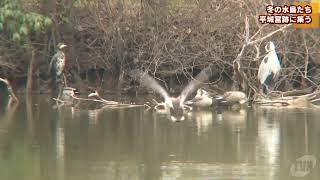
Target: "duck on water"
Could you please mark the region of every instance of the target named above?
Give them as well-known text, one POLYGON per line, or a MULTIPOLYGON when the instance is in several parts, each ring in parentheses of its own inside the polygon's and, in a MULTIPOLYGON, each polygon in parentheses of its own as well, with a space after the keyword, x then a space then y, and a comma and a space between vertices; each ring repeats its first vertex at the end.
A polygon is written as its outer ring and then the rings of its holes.
POLYGON ((223 94, 224 95, 218 96, 217 95, 214 99, 206 90, 199 88, 196 95, 192 100, 186 102, 187 105, 191 105, 197 107, 207 107, 211 106, 215 104, 217 106, 229 106, 235 104, 239 104, 241 105, 247 102, 248 101, 247 97, 245 93, 241 91, 228 91, 223 94))
POLYGON ((201 88, 197 90, 197 92, 196 96, 192 99, 188 101, 184 104, 189 105, 190 105, 194 107, 208 107, 212 106, 213 102, 213 99, 211 95, 205 90, 201 88))

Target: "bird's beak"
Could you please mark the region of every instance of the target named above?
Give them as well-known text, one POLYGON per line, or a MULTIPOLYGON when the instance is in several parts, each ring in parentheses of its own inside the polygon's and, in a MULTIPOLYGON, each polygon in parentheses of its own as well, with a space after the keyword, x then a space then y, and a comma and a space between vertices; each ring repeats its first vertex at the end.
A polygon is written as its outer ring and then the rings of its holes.
POLYGON ((68 46, 64 44, 62 44, 62 46, 61 44, 59 48, 62 49, 68 46))
POLYGON ((268 45, 269 45, 268 43, 265 47, 265 51, 268 52, 269 52, 269 48, 268 45))

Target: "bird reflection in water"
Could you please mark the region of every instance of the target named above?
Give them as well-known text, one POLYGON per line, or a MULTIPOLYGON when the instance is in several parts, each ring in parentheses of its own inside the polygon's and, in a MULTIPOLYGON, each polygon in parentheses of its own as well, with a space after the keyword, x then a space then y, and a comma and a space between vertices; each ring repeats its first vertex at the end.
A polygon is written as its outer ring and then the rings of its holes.
POLYGON ((247 109, 241 109, 238 111, 236 111, 228 109, 222 109, 224 110, 218 109, 217 112, 217 119, 221 121, 219 122, 224 122, 230 125, 232 130, 236 132, 239 132, 246 127, 247 113, 247 109))
POLYGON ((88 112, 89 118, 89 124, 92 125, 96 125, 98 122, 98 118, 100 113, 101 112, 97 109, 93 110, 89 110, 88 112))
POLYGON ((262 111, 256 113, 260 113, 262 114, 256 116, 256 117, 260 117, 258 127, 258 137, 259 141, 257 141, 258 145, 257 146, 257 150, 256 154, 258 155, 260 154, 264 154, 264 156, 257 156, 257 161, 261 161, 266 163, 270 169, 268 170, 269 174, 270 177, 274 177, 276 174, 275 170, 276 172, 277 167, 274 165, 277 165, 279 160, 279 156, 280 134, 280 124, 278 120, 274 119, 273 120, 274 116, 272 113, 272 109, 261 109, 262 111))
POLYGON ((202 134, 207 132, 209 128, 212 124, 213 118, 213 112, 208 110, 202 110, 198 111, 192 111, 187 114, 188 119, 191 119, 195 121, 197 129, 197 134, 198 136, 202 134))

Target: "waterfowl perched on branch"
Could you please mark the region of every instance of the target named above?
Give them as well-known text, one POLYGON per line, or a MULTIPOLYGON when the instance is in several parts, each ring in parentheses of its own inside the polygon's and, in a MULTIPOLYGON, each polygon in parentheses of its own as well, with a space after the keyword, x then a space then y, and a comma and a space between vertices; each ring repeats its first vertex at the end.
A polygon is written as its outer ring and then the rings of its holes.
POLYGON ((181 121, 185 119, 184 115, 185 109, 185 108, 189 107, 185 104, 186 99, 188 98, 190 94, 198 89, 199 89, 203 82, 207 81, 212 74, 213 73, 210 66, 201 71, 193 80, 188 83, 188 84, 182 91, 178 97, 171 97, 163 87, 153 78, 146 73, 147 72, 134 71, 130 74, 134 77, 138 75, 140 78, 140 83, 144 86, 149 88, 156 92, 164 98, 164 102, 163 102, 165 109, 165 110, 170 117, 172 121, 181 121))
POLYGON ((212 98, 208 92, 200 88, 200 89, 197 90, 197 93, 195 97, 191 100, 186 102, 185 104, 190 105, 197 107, 207 107, 211 106, 213 102, 212 98))
POLYGON ((78 90, 74 88, 70 87, 64 87, 62 91, 61 98, 60 96, 61 100, 72 100, 73 96, 74 98, 77 93, 78 95, 78 90))
POLYGON ((259 79, 261 86, 262 84, 262 93, 266 94, 269 91, 273 89, 273 85, 274 81, 278 75, 281 68, 279 60, 275 50, 275 46, 273 42, 269 42, 265 47, 267 54, 263 59, 259 67, 258 74, 258 81, 259 79))
POLYGON ((228 105, 239 104, 243 104, 247 102, 247 98, 246 94, 240 91, 226 91, 223 96, 220 96, 216 97, 216 99, 218 103, 218 105, 228 105))
POLYGON ((95 98, 100 101, 106 104, 111 104, 116 105, 114 104, 119 104, 119 102, 114 101, 110 101, 102 98, 97 90, 93 91, 95 92, 89 94, 88 97, 91 98, 95 98))
POLYGON ((244 93, 240 91, 226 91, 223 96, 217 96, 215 99, 215 107, 218 112, 220 112, 222 107, 224 109, 225 107, 230 108, 230 106, 233 111, 238 111, 243 107, 242 105, 246 103, 248 100, 245 93, 244 93))

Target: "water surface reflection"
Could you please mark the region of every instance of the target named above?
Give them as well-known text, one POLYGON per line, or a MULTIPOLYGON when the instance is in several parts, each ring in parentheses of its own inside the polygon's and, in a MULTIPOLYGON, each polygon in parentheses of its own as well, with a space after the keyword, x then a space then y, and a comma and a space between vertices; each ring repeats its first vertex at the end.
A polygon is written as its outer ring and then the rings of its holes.
MULTIPOLYGON (((49 100, 43 97, 38 96, 25 102, 21 102, 15 109, 11 108, 3 112, 0 117, 0 171, 2 179, 52 179, 56 180, 101 179, 242 179, 294 179, 289 170, 299 157, 306 155, 314 155, 318 160, 320 147, 318 140, 320 132, 318 119, 320 112, 313 110, 286 110, 256 109, 241 110, 240 112, 224 111, 219 115, 213 111, 205 110, 189 112, 186 120, 180 123, 174 123, 151 112, 147 112, 142 108, 90 110, 68 107, 53 108, 49 100)), ((303 178, 308 179, 316 179, 320 178, 319 163, 303 178)))

